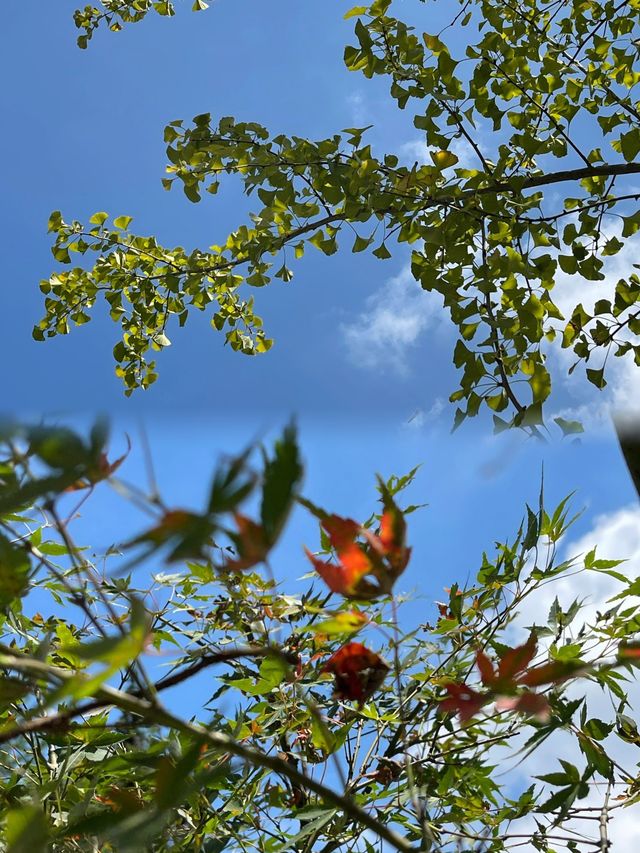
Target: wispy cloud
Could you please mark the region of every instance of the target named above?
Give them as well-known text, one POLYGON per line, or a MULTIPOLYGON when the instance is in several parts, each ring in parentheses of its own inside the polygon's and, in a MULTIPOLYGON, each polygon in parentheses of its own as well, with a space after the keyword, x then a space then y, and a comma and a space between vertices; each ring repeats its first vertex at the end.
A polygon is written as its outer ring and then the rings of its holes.
MULTIPOLYGON (((571 376, 566 375, 569 368, 577 359, 571 349, 562 350, 558 340, 549 350, 549 368, 556 383, 563 386, 576 402, 553 414, 568 418, 576 418, 594 430, 604 426, 609 427, 611 411, 627 411, 631 408, 640 409, 640 369, 635 365, 631 356, 617 358, 612 355, 607 361, 605 376, 608 384, 604 391, 598 391, 584 378, 584 367, 580 365, 571 376)), ((603 270, 606 279, 598 282, 590 282, 578 276, 558 272, 552 296, 567 321, 577 304, 581 303, 588 312, 592 310, 597 300, 606 299, 613 301, 617 281, 632 274, 640 252, 640 233, 625 240, 624 245, 618 254, 608 259, 603 270)), ((595 354, 593 367, 599 367, 604 358, 604 352, 595 354)))
POLYGON ((351 115, 351 119, 355 126, 365 125, 369 116, 369 112, 364 97, 361 92, 356 91, 349 94, 346 99, 351 115))
MULTIPOLYGON (((631 579, 640 576, 640 505, 633 504, 596 518, 591 529, 575 541, 567 537, 562 549, 562 560, 575 560, 578 567, 582 565, 583 557, 597 545, 597 556, 607 559, 625 559, 620 571, 631 579)), ((546 625, 549 611, 556 596, 566 611, 575 598, 579 598, 585 603, 580 615, 580 624, 585 623, 593 624, 599 610, 606 610, 605 601, 621 589, 620 582, 606 574, 593 571, 581 576, 583 580, 577 586, 575 576, 567 575, 541 587, 535 594, 526 599, 520 612, 525 624, 546 625)))
POLYGON ((432 404, 427 409, 418 408, 413 413, 403 424, 404 429, 414 430, 418 431, 436 422, 447 407, 445 400, 441 397, 436 397, 432 404))
MULTIPOLYGON (((416 138, 400 145, 398 151, 401 159, 410 163, 417 162, 421 164, 433 164, 429 152, 438 150, 432 146, 428 146, 423 138, 416 138)), ((477 155, 472 149, 468 142, 462 138, 456 138, 451 141, 449 149, 458 159, 458 163, 452 168, 462 168, 466 169, 477 168, 482 168, 477 155)), ((478 142, 480 148, 482 151, 482 144, 478 142)))
POLYGON ((341 329, 350 360, 359 367, 391 370, 400 374, 406 373, 409 353, 426 329, 442 322, 444 317, 440 295, 423 291, 406 268, 366 299, 364 310, 351 321, 342 324, 341 329))

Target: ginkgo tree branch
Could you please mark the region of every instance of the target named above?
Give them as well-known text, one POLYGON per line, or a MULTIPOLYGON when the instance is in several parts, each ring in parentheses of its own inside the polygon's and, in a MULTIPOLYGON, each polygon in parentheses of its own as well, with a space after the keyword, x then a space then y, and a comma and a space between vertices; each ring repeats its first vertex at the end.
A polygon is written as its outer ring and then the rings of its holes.
MULTIPOLYGON (((593 37, 598 29, 607 19, 601 19, 598 23, 581 41, 573 55, 569 54, 565 46, 552 37, 549 33, 542 30, 538 25, 535 13, 527 15, 520 8, 509 3, 509 0, 501 0, 504 4, 523 19, 537 32, 540 37, 554 47, 567 63, 567 67, 575 67, 586 77, 587 71, 578 57, 579 53, 593 37)), ((613 101, 637 120, 640 121, 640 113, 635 108, 629 99, 624 99, 604 80, 600 80, 598 85, 602 88, 613 101)), ((620 0, 620 3, 611 10, 610 15, 612 16, 623 8, 628 5, 628 0, 620 0)))
MULTIPOLYGON (((633 336, 640 332, 637 317, 619 320, 640 297, 636 274, 617 284, 615 300, 598 299, 592 315, 579 303, 566 318, 552 292, 562 273, 602 282, 606 263, 640 227, 640 211, 620 207, 612 194, 614 178, 640 174, 640 134, 634 92, 639 54, 628 49, 638 21, 638 10, 623 0, 613 0, 605 11, 590 8, 574 15, 559 1, 527 9, 517 0, 463 2, 460 12, 436 35, 416 28, 423 19, 405 20, 392 12, 392 0, 378 0, 350 9, 357 44, 345 47, 344 62, 349 71, 386 79, 399 110, 416 106, 412 124, 424 134, 424 160, 408 167, 402 150, 377 157, 363 136, 367 128, 349 128, 320 140, 270 133, 261 124, 224 117, 214 126, 210 113, 196 115, 190 128, 177 119, 164 129, 168 161, 165 189, 180 182, 189 201, 200 202, 202 190, 216 194, 222 174, 239 177, 246 197, 256 193, 263 205, 221 243, 206 251, 158 247, 156 239, 129 232, 130 217, 118 217, 105 229, 106 213, 90 217, 95 229, 63 223, 59 213, 49 229, 56 232, 54 256, 63 265, 71 262, 70 252, 98 256, 94 264, 54 273, 40 285, 45 297, 45 316, 32 330, 36 340, 46 340, 87 322, 99 291, 123 335, 112 352, 127 395, 150 386, 158 378, 151 353, 171 344, 165 332, 172 317, 184 326, 191 311, 213 306, 212 324, 234 350, 251 355, 267 352, 273 344, 243 287, 261 287, 276 279, 291 281, 287 247, 300 259, 311 245, 328 256, 338 251, 343 222, 356 234, 352 252, 364 252, 385 232, 372 255, 388 260, 392 241, 411 248, 411 273, 425 290, 440 293, 459 332, 453 359, 462 376, 449 401, 463 401, 455 415, 456 427, 485 406, 492 411, 496 430, 544 420, 543 408, 553 389, 545 340, 573 351, 593 386, 604 389, 606 361, 599 368, 587 363, 607 324, 624 322, 633 336), (486 221, 490 250, 485 272, 494 301, 487 311, 473 244, 486 221), (441 38, 456 21, 469 35, 464 53, 441 38), (582 182, 575 198, 552 198, 543 188, 582 182), (461 139, 478 160, 476 170, 460 162, 454 145, 461 139), (603 234, 604 214, 620 216, 621 234, 603 234), (528 383, 532 403, 518 402, 514 383, 528 383), (594 142, 607 144, 621 162, 606 163, 594 142), (486 151, 480 137, 493 122, 492 151, 486 151), (466 347, 480 329, 483 339, 475 348, 466 347), (579 219, 562 228, 563 216, 579 219), (559 168, 565 163, 579 163, 582 168, 559 168), (277 271, 272 258, 285 255, 277 271)), ((114 31, 154 10, 162 16, 175 13, 171 2, 104 0, 75 13, 82 48, 105 17, 114 31)), ((615 356, 633 355, 640 364, 640 342, 605 340, 615 356)), ((206 8, 205 0, 195 0, 194 11, 206 8)), ((636 202, 629 189, 618 198, 636 202)))

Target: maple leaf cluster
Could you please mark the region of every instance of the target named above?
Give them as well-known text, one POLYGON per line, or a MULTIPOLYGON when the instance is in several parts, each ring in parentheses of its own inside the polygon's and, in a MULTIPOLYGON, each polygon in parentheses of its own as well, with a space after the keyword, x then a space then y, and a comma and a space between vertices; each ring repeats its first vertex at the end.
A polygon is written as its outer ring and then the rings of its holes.
POLYGON ((450 682, 444 685, 449 697, 440 702, 440 711, 457 713, 462 723, 472 719, 488 703, 495 702, 496 709, 500 711, 512 710, 538 717, 542 721, 548 720, 550 713, 549 703, 545 696, 528 688, 558 683, 575 674, 582 664, 578 662, 568 662, 552 661, 539 666, 528 668, 537 651, 537 637, 532 633, 525 644, 507 649, 500 654, 497 669, 481 648, 476 651, 476 663, 485 691, 480 692, 463 683, 450 682))
POLYGON ((304 550, 316 571, 332 591, 350 599, 371 600, 390 593, 395 582, 405 569, 410 559, 411 549, 406 544, 406 520, 387 492, 383 492, 385 506, 380 521, 379 532, 375 533, 352 519, 332 514, 323 516, 321 524, 337 557, 337 562, 321 560, 307 549, 304 550))
MULTIPOLYGON (((371 600, 390 594, 395 582, 405 569, 412 551, 406 544, 406 523, 403 514, 396 505, 387 489, 381 484, 382 499, 384 507, 377 534, 352 519, 312 509, 320 517, 322 528, 336 556, 336 561, 321 560, 306 548, 305 551, 315 570, 331 591, 348 599, 371 600)), ((323 666, 321 671, 334 675, 335 696, 342 699, 356 701, 361 705, 380 687, 389 669, 388 663, 361 643, 349 642, 336 651, 323 666)))

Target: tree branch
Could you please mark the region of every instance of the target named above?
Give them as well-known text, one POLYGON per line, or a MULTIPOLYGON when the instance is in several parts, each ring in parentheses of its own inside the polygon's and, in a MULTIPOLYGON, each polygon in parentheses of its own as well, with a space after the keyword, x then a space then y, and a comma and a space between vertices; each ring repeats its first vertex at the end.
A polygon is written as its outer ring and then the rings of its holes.
MULTIPOLYGON (((287 778, 291 783, 314 793, 324 801, 338 808, 354 821, 370 830, 400 853, 410 853, 413 849, 411 844, 386 825, 381 823, 351 799, 340 794, 302 772, 278 756, 269 755, 246 745, 220 732, 211 731, 197 724, 184 721, 172 714, 157 703, 137 697, 107 685, 102 685, 93 692, 97 701, 136 715, 144 719, 194 737, 207 743, 211 749, 232 755, 250 765, 263 767, 287 778)), ((58 684, 67 682, 76 677, 68 671, 31 658, 6 653, 0 648, 0 666, 13 669, 58 684)))

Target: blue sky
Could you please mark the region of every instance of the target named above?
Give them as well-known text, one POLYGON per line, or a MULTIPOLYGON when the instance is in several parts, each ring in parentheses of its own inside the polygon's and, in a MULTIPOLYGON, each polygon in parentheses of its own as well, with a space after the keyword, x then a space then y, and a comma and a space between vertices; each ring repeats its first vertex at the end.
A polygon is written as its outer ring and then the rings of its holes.
MULTIPOLYGON (((536 502, 543 461, 550 504, 576 488, 575 508, 587 507, 575 533, 587 536, 596 519, 636 504, 602 401, 630 401, 639 386, 628 368, 618 368, 606 399, 576 377, 570 386, 560 383, 556 412, 578 412, 587 421, 588 437, 577 445, 555 439, 546 448, 515 435, 492 437, 490 422, 482 419, 449 436, 452 412, 445 399, 456 386, 450 355, 453 338, 436 305, 409 280, 403 253, 386 262, 364 256, 311 254, 297 266, 292 284, 278 283, 255 296, 276 346, 266 357, 250 359, 225 349, 205 317, 193 317, 159 358, 160 380, 151 390, 125 401, 110 358, 118 332, 103 314, 69 336, 41 344, 31 341, 30 330, 42 311, 37 283, 54 269, 45 226, 51 209, 81 220, 97 210, 134 216, 134 227, 170 243, 206 247, 243 221, 248 206, 232 182, 219 196, 194 206, 178 191, 167 194, 161 186, 165 160, 162 132, 167 121, 206 112, 262 122, 272 130, 321 137, 343 127, 376 123, 372 138, 379 148, 401 149, 410 160, 419 155, 420 138, 408 117, 392 108, 382 84, 347 72, 342 65, 343 46, 351 40, 352 23, 341 20, 350 3, 218 0, 207 13, 193 16, 182 2, 173 21, 154 16, 116 35, 99 31, 87 52, 75 48, 74 0, 51 4, 12 4, 6 13, 0 62, 7 85, 0 94, 6 129, 0 144, 5 169, 2 220, 5 283, 2 294, 5 405, 13 415, 82 419, 98 410, 112 416, 115 453, 130 431, 135 448, 123 471, 133 481, 143 473, 136 423, 145 423, 167 502, 198 506, 218 453, 236 451, 249 438, 272 433, 297 414, 307 466, 306 494, 332 510, 364 519, 375 501, 374 473, 400 473, 424 463, 409 497, 430 506, 411 518, 411 538, 417 549, 404 585, 431 599, 440 597, 441 587, 474 574, 483 549, 514 533, 526 502, 536 502)), ((103 490, 83 521, 83 533, 98 546, 137 521, 103 490)), ((279 554, 283 575, 292 581, 308 568, 301 557, 301 543, 313 539, 313 525, 298 511, 279 554)), ((415 5, 422 29, 438 30, 431 6, 415 5)), ((615 263, 630 263, 624 252, 615 263)))

